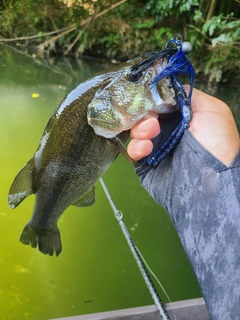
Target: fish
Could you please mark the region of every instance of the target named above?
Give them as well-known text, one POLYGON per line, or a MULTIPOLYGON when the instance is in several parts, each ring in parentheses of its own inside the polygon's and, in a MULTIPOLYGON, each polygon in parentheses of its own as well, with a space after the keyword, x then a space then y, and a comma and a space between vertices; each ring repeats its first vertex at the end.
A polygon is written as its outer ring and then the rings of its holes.
POLYGON ((9 190, 8 199, 9 206, 14 209, 25 199, 32 194, 35 194, 35 204, 31 218, 24 228, 19 240, 24 244, 38 249, 44 254, 59 256, 62 250, 62 246, 60 232, 57 224, 60 217, 69 206, 84 207, 93 205, 95 201, 95 184, 116 158, 120 152, 131 162, 135 164, 128 156, 124 145, 129 137, 129 129, 149 112, 168 113, 174 112, 177 108, 173 90, 166 79, 159 82, 153 89, 149 88, 148 83, 164 66, 167 62, 163 59, 159 59, 136 76, 131 74, 131 67, 147 58, 142 56, 98 74, 81 83, 66 96, 53 113, 45 128, 38 147, 32 158, 30 159, 16 176, 9 190))
POLYGON ((144 74, 140 73, 137 78, 131 79, 132 78, 128 68, 123 76, 114 78, 106 87, 97 91, 94 98, 88 106, 87 116, 88 118, 88 122, 92 127, 97 135, 100 135, 107 138, 113 138, 123 131, 129 130, 145 116, 148 114, 168 114, 175 111, 179 108, 176 104, 174 91, 170 87, 170 83, 169 79, 164 79, 152 87, 149 87, 149 82, 163 70, 167 64, 166 59, 157 59, 150 67, 145 70, 144 74))

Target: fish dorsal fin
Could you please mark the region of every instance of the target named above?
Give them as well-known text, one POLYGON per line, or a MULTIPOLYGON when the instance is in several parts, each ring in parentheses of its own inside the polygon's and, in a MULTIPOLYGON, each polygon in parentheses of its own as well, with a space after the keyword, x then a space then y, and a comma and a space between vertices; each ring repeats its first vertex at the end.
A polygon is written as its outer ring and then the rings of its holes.
POLYGON ((95 187, 94 187, 90 189, 86 192, 76 201, 71 205, 73 205, 79 207, 91 206, 95 201, 95 193, 94 191, 95 187))
POLYGON ((128 153, 125 146, 122 142, 118 137, 113 137, 115 138, 111 138, 111 141, 115 144, 119 151, 127 161, 131 163, 132 165, 136 167, 139 166, 139 163, 131 158, 128 153))
POLYGON ((32 157, 16 176, 10 188, 8 196, 8 203, 11 208, 16 208, 25 198, 33 193, 32 186, 32 177, 33 163, 33 159, 32 157))

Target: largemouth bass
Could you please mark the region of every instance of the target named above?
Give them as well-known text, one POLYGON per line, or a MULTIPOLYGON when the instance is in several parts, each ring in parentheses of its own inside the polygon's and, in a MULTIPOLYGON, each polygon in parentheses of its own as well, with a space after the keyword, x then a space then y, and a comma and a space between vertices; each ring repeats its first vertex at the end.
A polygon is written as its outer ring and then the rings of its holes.
POLYGON ((176 110, 175 92, 169 88, 169 80, 165 79, 161 81, 156 85, 150 88, 148 84, 155 76, 161 72, 168 62, 163 59, 159 59, 143 72, 144 74, 140 73, 136 79, 132 77, 128 67, 122 75, 122 76, 114 78, 105 88, 97 91, 92 101, 88 106, 88 122, 93 128, 96 134, 109 138, 115 137, 121 132, 130 129, 140 120, 149 113, 158 113, 156 114, 170 113, 176 110))
POLYGON ((27 197, 32 194, 36 194, 36 201, 31 219, 25 227, 20 238, 21 242, 34 248, 38 247, 42 253, 52 255, 59 255, 62 249, 60 234, 57 224, 59 218, 66 209, 71 205, 79 207, 90 206, 95 202, 94 185, 109 167, 116 157, 129 136, 128 130, 145 115, 151 111, 159 113, 172 112, 176 110, 176 104, 173 90, 169 88, 167 80, 163 80, 151 90, 148 85, 149 80, 167 63, 164 59, 160 59, 150 66, 136 78, 132 77, 130 71, 133 64, 145 58, 139 58, 119 66, 113 70, 97 75, 82 83, 69 93, 54 112, 48 122, 43 134, 38 148, 33 156, 16 176, 10 188, 8 202, 11 207, 15 208, 27 197))

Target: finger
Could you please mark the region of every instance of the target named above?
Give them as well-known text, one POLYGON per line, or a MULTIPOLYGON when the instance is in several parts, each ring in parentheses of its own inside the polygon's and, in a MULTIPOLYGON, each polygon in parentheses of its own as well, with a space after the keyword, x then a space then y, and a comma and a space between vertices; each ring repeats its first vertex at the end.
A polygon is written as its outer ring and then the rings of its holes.
POLYGON ((148 118, 150 119, 145 119, 141 120, 138 124, 131 129, 130 134, 131 138, 140 139, 152 139, 157 136, 160 132, 160 128, 158 120, 155 118, 148 118))
POLYGON ((136 161, 137 161, 144 157, 149 155, 152 151, 153 147, 153 142, 152 144, 151 140, 146 140, 132 139, 129 143, 127 149, 129 156, 136 161))

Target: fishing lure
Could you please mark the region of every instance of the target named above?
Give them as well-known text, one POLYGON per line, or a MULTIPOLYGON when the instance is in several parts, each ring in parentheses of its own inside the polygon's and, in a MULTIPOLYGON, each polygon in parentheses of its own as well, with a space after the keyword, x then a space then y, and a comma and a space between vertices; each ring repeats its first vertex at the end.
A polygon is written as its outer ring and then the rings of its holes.
POLYGON ((156 76, 149 82, 150 88, 153 88, 158 82, 164 78, 169 78, 171 86, 175 92, 176 100, 180 108, 182 115, 182 119, 178 126, 173 131, 161 146, 157 152, 146 161, 155 168, 160 162, 176 145, 182 136, 183 132, 189 128, 192 116, 191 99, 195 74, 193 67, 187 56, 187 55, 192 49, 190 42, 183 42, 176 37, 169 40, 165 49, 158 52, 153 52, 146 54, 150 57, 132 67, 132 76, 137 77, 137 75, 160 58, 167 57, 168 63, 166 67, 156 76), (183 74, 189 76, 190 82, 190 90, 188 95, 187 95, 178 77, 179 74, 183 74))

